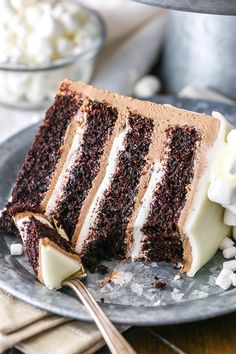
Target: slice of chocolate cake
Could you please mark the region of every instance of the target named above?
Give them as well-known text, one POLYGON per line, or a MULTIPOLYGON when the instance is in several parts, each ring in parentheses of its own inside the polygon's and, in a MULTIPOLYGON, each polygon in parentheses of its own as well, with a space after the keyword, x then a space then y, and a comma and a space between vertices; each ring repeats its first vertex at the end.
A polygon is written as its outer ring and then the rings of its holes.
POLYGON ((223 223, 223 208, 208 199, 207 192, 212 176, 212 166, 231 126, 220 116, 214 117, 138 100, 100 90, 80 82, 65 80, 61 85, 53 105, 49 110, 17 179, 12 195, 12 200, 3 216, 1 223, 3 231, 9 230, 10 216, 6 217, 8 211, 14 213, 28 210, 44 214, 67 234, 77 252, 81 253, 86 266, 94 270, 98 260, 110 258, 129 258, 136 260, 166 261, 183 264, 183 270, 192 276, 213 256, 224 237, 230 233, 230 228, 223 223))
POLYGON ((81 276, 85 273, 81 261, 80 256, 73 251, 69 242, 56 231, 46 217, 42 215, 29 212, 23 212, 25 213, 20 213, 14 216, 15 223, 19 231, 23 241, 27 257, 39 281, 51 289, 57 289, 61 287, 62 281, 71 276, 77 274, 81 276))

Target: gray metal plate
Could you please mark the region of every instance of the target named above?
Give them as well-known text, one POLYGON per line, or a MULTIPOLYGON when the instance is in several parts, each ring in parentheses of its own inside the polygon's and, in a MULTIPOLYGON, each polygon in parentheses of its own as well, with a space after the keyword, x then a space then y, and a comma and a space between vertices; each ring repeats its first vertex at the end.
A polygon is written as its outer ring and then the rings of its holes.
POLYGON ((205 13, 209 14, 228 15, 236 15, 236 4, 235 0, 134 0, 140 2, 146 4, 157 6, 169 9, 185 11, 190 12, 205 13))
MULTIPOLYGON (((231 289, 225 292, 214 285, 215 279, 221 268, 223 260, 220 252, 193 278, 183 276, 178 280, 173 279, 178 271, 173 269, 171 265, 164 263, 121 263, 116 268, 117 272, 114 280, 103 287, 99 287, 100 281, 105 277, 97 274, 90 274, 85 281, 87 286, 98 301, 102 298, 106 301, 101 306, 113 322, 138 325, 159 325, 179 323, 209 318, 236 310, 236 289, 231 289), (154 287, 155 280, 154 276, 166 282, 167 288, 161 291, 154 287)), ((82 320, 91 320, 85 309, 67 288, 60 291, 51 291, 37 281, 25 257, 11 257, 9 250, 10 243, 19 242, 15 237, 0 235, 0 288, 29 303, 45 310, 61 315, 82 320)), ((17 173, 31 142, 37 127, 33 126, 19 133, 0 146, 0 207, 3 206, 9 195, 17 173)), ((160 97, 155 100, 162 103, 167 103, 197 111, 209 113, 213 110, 221 111, 232 122, 236 122, 236 107, 229 105, 171 97, 160 97)), ((108 266, 112 271, 116 262, 108 262, 108 266)))

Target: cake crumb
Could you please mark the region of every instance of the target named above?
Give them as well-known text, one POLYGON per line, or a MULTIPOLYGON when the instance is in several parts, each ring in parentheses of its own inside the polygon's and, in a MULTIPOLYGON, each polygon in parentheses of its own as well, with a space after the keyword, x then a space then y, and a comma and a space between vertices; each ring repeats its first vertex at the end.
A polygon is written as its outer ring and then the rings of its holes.
POLYGON ((101 263, 99 263, 97 267, 97 271, 102 274, 107 274, 109 272, 108 267, 101 263))
POLYGON ((154 285, 155 288, 160 290, 164 290, 167 286, 167 285, 164 281, 160 280, 157 276, 154 276, 154 279, 157 281, 153 283, 150 285, 154 285))
POLYGON ((157 281, 154 285, 155 288, 160 290, 164 290, 167 286, 168 285, 164 282, 159 280, 160 281, 157 281))

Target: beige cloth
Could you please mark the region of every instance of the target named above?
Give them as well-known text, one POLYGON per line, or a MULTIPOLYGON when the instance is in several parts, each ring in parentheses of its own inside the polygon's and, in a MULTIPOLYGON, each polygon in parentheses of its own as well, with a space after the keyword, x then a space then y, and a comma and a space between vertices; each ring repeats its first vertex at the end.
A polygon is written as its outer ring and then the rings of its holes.
POLYGON ((1 291, 0 292, 0 353, 10 348, 15 346, 25 353, 30 354, 81 354, 88 354, 93 353, 105 344, 100 333, 96 326, 92 324, 52 315, 46 312, 36 308, 1 291))

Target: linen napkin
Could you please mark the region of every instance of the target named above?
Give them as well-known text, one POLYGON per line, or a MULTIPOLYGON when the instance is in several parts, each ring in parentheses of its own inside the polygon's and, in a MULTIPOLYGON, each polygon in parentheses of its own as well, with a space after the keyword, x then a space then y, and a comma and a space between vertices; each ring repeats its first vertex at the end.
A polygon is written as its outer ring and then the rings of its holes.
MULTIPOLYGON (((78 354, 93 353, 103 346, 104 342, 100 332, 94 324, 70 319, 50 314, 42 310, 36 308, 1 291, 0 292, 0 354, 11 347, 16 347, 27 354, 78 354)), ((122 331, 126 328, 118 327, 122 331)))

